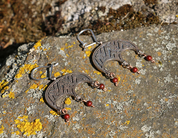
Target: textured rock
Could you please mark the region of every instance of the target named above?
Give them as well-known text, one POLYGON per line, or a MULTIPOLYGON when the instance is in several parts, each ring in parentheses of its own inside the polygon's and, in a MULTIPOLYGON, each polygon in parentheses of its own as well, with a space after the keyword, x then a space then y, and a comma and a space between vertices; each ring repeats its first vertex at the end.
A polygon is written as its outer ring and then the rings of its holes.
MULTIPOLYGON (((177 101, 178 97, 178 83, 177 60, 178 56, 177 45, 177 39, 178 27, 176 25, 162 26, 150 26, 152 27, 119 32, 106 33, 96 36, 99 41, 106 41, 120 39, 124 39, 129 40, 137 45, 142 50, 146 53, 152 55, 157 63, 152 63, 148 62, 143 59, 136 56, 134 52, 130 51, 123 52, 123 57, 134 66, 137 66, 142 74, 133 74, 128 70, 123 68, 116 62, 109 62, 105 65, 112 71, 115 72, 119 80, 119 86, 116 87, 91 65, 89 56, 93 48, 82 51, 76 38, 74 37, 47 37, 34 44, 22 45, 16 53, 8 57, 5 64, 1 69, 0 82, 0 88, 2 96, 0 99, 0 137, 21 137, 26 135, 28 137, 113 137, 177 137, 178 129, 178 114, 177 109, 178 105, 177 101), (100 90, 91 88, 86 84, 80 84, 76 89, 77 93, 85 97, 86 100, 91 100, 96 108, 87 107, 73 100, 67 100, 65 106, 71 116, 70 122, 66 123, 61 116, 57 115, 43 100, 43 95, 47 86, 50 82, 50 80, 33 81, 29 76, 31 70, 38 66, 43 66, 57 61, 60 64, 54 68, 53 72, 54 76, 59 76, 74 72, 82 72, 87 74, 93 79, 105 84, 108 90, 104 92, 100 90)), ((88 36, 81 36, 82 40, 89 43, 93 40, 88 36)), ((40 74, 43 78, 47 69, 43 69, 37 72, 36 77, 40 74)))

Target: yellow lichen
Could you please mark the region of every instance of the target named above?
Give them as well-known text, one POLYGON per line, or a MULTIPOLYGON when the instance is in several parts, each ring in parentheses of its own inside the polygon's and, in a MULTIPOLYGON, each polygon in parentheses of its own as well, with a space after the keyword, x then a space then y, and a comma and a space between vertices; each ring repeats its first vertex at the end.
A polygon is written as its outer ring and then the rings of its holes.
POLYGON ((30 90, 29 89, 24 92, 26 93, 30 90))
POLYGON ((9 83, 7 81, 3 80, 0 82, 0 90, 1 90, 9 83))
POLYGON ((38 85, 34 83, 34 85, 33 83, 30 87, 30 89, 35 89, 39 86, 38 85))
POLYGON ((39 66, 36 64, 25 64, 24 66, 23 64, 23 68, 22 66, 16 75, 15 78, 19 78, 22 77, 23 74, 28 73, 33 69, 39 66))
POLYGON ((45 85, 43 89, 44 91, 48 85, 45 85))
POLYGON ((106 104, 106 106, 109 106, 109 104, 106 104))
POLYGON ((85 70, 85 74, 86 72, 88 75, 89 71, 90 70, 85 70))
POLYGON ((65 48, 60 48, 60 50, 64 51, 65 48))
POLYGON ((71 108, 65 107, 66 110, 71 110, 71 108))
POLYGON ((99 75, 102 73, 98 71, 95 71, 93 72, 99 75))
POLYGON ((57 71, 54 75, 54 77, 58 77, 62 75, 58 72, 57 71))
POLYGON ((3 124, 0 129, 0 134, 2 134, 4 129, 4 128, 3 124))
POLYGON ((9 98, 14 99, 15 97, 15 96, 14 92, 10 92, 9 94, 9 98))
POLYGON ((130 122, 129 120, 124 123, 128 125, 130 122))
POLYGON ((51 109, 50 114, 57 116, 60 115, 58 113, 52 110, 51 109))
POLYGON ((65 75, 69 73, 72 73, 72 70, 68 70, 64 69, 60 71, 64 74, 61 75, 65 75))
POLYGON ((65 103, 65 104, 70 105, 71 103, 71 102, 70 98, 66 98, 65 103))
POLYGON ((1 91, 1 93, 4 93, 6 89, 7 91, 9 88, 9 86, 5 86, 1 91))
POLYGON ((89 57, 91 55, 91 51, 85 51, 85 54, 89 57))
POLYGON ((38 87, 39 89, 40 90, 45 86, 42 84, 38 87))
POLYGON ((40 98, 40 102, 44 102, 44 99, 42 98, 40 98))
POLYGON ((34 46, 34 47, 37 51, 38 47, 42 46, 41 45, 41 40, 39 40, 34 46))
POLYGON ((72 46, 74 45, 71 45, 67 47, 67 49, 70 48, 74 47, 72 46))
POLYGON ((41 74, 44 72, 40 71, 38 72, 41 74))
POLYGON ((22 116, 18 117, 19 118, 15 120, 15 124, 17 124, 17 128, 25 135, 28 136, 32 135, 36 135, 37 130, 38 131, 41 131, 42 127, 42 122, 41 124, 40 119, 37 119, 33 122, 28 122, 28 116, 24 116, 26 115, 22 116))
POLYGON ((46 75, 44 74, 40 76, 42 77, 40 78, 46 78, 46 75))
POLYGON ((10 133, 13 134, 19 135, 21 133, 19 131, 15 131, 15 132, 10 133))
POLYGON ((178 18, 178 15, 175 16, 178 18))
POLYGON ((93 46, 89 46, 88 49, 90 50, 92 47, 93 46))

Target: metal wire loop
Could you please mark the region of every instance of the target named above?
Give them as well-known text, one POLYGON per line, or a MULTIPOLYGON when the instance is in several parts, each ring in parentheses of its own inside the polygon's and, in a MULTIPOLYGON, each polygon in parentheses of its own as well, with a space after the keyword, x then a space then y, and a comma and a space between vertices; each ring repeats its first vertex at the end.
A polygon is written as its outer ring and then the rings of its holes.
POLYGON ((35 80, 41 80, 45 79, 56 80, 56 78, 54 77, 52 77, 52 71, 53 67, 58 65, 58 63, 53 63, 47 66, 41 66, 33 69, 30 75, 31 78, 35 80), (42 78, 38 79, 33 76, 34 72, 39 69, 41 68, 49 68, 49 77, 42 78))
POLYGON ((92 30, 90 29, 85 29, 81 31, 80 31, 78 35, 77 36, 78 41, 82 44, 82 48, 84 48, 84 49, 95 44, 100 44, 103 42, 99 42, 97 41, 95 36, 92 30), (95 42, 92 43, 87 45, 87 43, 82 42, 79 38, 80 35, 84 32, 86 31, 90 31, 95 42))

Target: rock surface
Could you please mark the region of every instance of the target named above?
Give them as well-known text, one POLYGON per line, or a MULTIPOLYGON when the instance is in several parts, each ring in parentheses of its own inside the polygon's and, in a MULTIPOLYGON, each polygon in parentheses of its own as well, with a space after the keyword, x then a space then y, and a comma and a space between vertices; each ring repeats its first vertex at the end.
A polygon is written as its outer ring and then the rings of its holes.
MULTIPOLYGON (((162 26, 153 26, 126 31, 119 32, 105 33, 98 35, 97 39, 101 41, 106 41, 120 39, 128 40, 134 43, 147 54, 152 55, 156 62, 151 63, 137 56, 131 51, 127 51, 123 53, 124 59, 140 70, 141 74, 135 74, 126 69, 121 67, 117 62, 109 62, 105 65, 118 76, 119 86, 116 87, 91 65, 89 57, 94 46, 90 49, 84 51, 79 47, 79 43, 75 37, 46 37, 36 43, 25 44, 18 48, 17 52, 7 58, 6 63, 0 70, 0 89, 2 95, 0 99, 0 137, 4 138, 32 137, 50 137, 54 138, 67 137, 148 137, 178 137, 178 92, 178 74, 177 70, 178 62, 177 63, 178 53, 177 46, 178 42, 177 38, 178 28, 176 25, 162 26), (81 84, 76 88, 76 92, 87 100, 91 100, 95 106, 95 108, 88 107, 71 99, 67 99, 65 106, 71 116, 69 124, 65 122, 60 115, 58 115, 44 102, 43 97, 46 87, 52 81, 48 80, 34 81, 29 76, 32 69, 39 66, 43 66, 57 61, 60 64, 54 68, 53 72, 54 76, 61 76, 73 72, 82 72, 87 74, 93 79, 105 84, 107 88, 106 92, 96 89, 92 89, 86 84, 81 84)), ((93 40, 88 36, 81 36, 82 41, 89 43, 93 40)), ((45 78, 46 69, 42 69, 36 73, 45 78)))

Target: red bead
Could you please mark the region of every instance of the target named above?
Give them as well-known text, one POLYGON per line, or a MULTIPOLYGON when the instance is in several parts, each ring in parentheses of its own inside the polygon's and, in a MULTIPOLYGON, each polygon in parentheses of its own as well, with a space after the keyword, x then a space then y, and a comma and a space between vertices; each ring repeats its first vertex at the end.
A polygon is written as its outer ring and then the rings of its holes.
POLYGON ((117 78, 113 78, 112 81, 114 83, 118 82, 118 79, 117 78))
POLYGON ((134 67, 130 70, 134 73, 138 72, 138 69, 135 67, 134 67))
POLYGON ((86 104, 88 106, 92 106, 92 102, 91 101, 87 101, 86 104))
POLYGON ((104 84, 101 83, 99 89, 104 89, 105 88, 104 84))
POLYGON ((66 120, 70 118, 70 115, 69 114, 65 114, 64 116, 64 120, 65 118, 66 120))
POLYGON ((147 54, 146 59, 147 61, 151 61, 152 60, 152 56, 148 55, 147 54))

